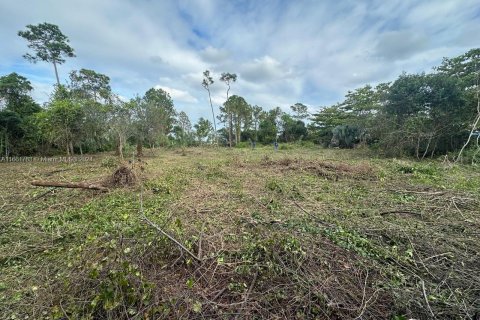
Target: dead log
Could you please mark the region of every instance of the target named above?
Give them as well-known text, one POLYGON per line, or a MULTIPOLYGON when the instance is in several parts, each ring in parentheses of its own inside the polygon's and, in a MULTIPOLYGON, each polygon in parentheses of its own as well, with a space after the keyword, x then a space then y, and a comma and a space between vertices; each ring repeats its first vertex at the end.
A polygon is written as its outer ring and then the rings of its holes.
POLYGON ((79 183, 63 182, 43 181, 37 180, 31 181, 31 185, 35 186, 50 187, 71 188, 76 188, 87 189, 104 191, 108 191, 108 188, 98 185, 86 183, 79 183))

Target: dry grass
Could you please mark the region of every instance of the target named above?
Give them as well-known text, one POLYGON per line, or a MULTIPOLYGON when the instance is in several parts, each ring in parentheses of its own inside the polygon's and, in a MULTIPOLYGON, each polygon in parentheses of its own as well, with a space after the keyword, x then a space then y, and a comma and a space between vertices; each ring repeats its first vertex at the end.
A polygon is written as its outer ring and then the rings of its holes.
MULTIPOLYGON (((221 318, 333 319, 426 318, 475 318, 480 311, 479 268, 479 219, 480 171, 474 167, 444 167, 437 162, 417 163, 406 160, 367 159, 354 151, 297 149, 275 152, 268 150, 187 149, 183 152, 160 150, 147 151, 136 173, 137 184, 104 194, 83 190, 55 190, 46 194, 28 184, 31 179, 45 178, 69 181, 93 181, 109 175, 113 169, 101 167, 102 155, 89 164, 0 164, 8 168, 0 173, 0 179, 7 184, 0 192, 0 314, 19 318, 74 319, 89 316, 94 319, 221 318), (145 215, 199 257, 198 262, 141 220, 139 200, 140 193, 145 215)), ((118 181, 125 181, 123 173, 118 181)))

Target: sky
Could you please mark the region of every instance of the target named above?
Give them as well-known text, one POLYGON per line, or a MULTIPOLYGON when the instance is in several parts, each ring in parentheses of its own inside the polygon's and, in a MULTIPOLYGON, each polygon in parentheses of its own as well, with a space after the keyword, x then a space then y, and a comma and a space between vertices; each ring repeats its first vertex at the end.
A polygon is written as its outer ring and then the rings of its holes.
POLYGON ((194 123, 200 117, 212 118, 207 92, 201 85, 203 70, 211 70, 215 83, 210 87, 215 111, 226 100, 226 85, 218 80, 222 72, 236 73, 238 78, 229 92, 244 97, 248 103, 270 109, 277 106, 288 112, 290 106, 298 102, 306 104, 312 113, 342 100, 347 92, 364 85, 392 81, 403 72, 411 73, 428 72, 441 63, 443 57, 453 57, 480 46, 480 2, 476 0, 356 0, 271 0, 242 1, 238 0, 68 0, 0 0, 0 76, 16 72, 28 78, 34 87, 32 95, 40 104, 49 100, 55 81, 53 66, 45 62, 29 63, 22 56, 29 51, 26 41, 16 34, 27 25, 47 22, 58 25, 62 32, 68 37, 77 57, 67 59, 66 63, 59 66, 60 81, 65 84, 71 70, 91 69, 110 77, 113 91, 126 99, 143 94, 152 87, 165 89, 170 94, 178 111, 185 111, 194 123))

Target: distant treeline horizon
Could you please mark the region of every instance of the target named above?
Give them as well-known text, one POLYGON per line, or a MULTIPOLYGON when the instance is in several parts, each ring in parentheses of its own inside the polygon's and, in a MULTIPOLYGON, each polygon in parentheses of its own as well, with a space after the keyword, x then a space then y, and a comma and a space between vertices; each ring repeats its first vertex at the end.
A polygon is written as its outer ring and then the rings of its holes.
MULTIPOLYGON (((402 73, 395 81, 374 86, 367 85, 348 92, 343 102, 321 108, 319 112, 310 114, 306 105, 299 102, 291 106, 291 113, 284 112, 278 107, 268 110, 248 103, 248 98, 229 94, 238 76, 234 73, 222 73, 218 80, 226 84, 227 99, 216 113, 210 99, 212 119, 200 118, 193 126, 186 112, 176 110, 169 93, 159 88, 150 88, 144 95, 125 101, 111 90, 109 76, 88 69, 72 70, 68 84, 60 84, 57 69, 66 57, 75 57, 74 50, 68 44, 68 39, 56 25, 44 23, 36 26, 28 25, 26 31, 19 31, 19 35, 27 40, 34 54, 28 53, 23 57, 33 62, 42 61, 53 63, 57 81, 49 101, 42 107, 31 98, 32 85, 28 79, 14 72, 0 77, 0 154, 4 157, 63 154, 69 155, 107 151, 114 151, 121 156, 126 145, 136 146, 137 152, 141 156, 143 147, 166 146, 193 146, 211 144, 227 146, 247 146, 256 142, 267 144, 275 142, 307 142, 328 147, 352 148, 359 145, 367 146, 387 156, 408 155, 423 158, 455 152, 467 147, 466 154, 476 154, 478 150, 478 127, 480 116, 479 80, 480 60, 480 48, 472 49, 458 57, 446 58, 430 73, 410 74, 402 73)), ((210 97, 210 85, 214 83, 213 76, 206 69, 202 84, 210 97)))

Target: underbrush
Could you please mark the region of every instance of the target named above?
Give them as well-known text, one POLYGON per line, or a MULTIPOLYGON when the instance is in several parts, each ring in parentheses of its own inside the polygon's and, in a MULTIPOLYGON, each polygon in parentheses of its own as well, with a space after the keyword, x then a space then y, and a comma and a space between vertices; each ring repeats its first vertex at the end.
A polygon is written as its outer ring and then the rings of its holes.
POLYGON ((98 178, 108 174, 112 160, 102 158, 86 167, 59 164, 26 169, 24 164, 11 164, 0 178, 13 186, 0 191, 0 197, 4 202, 0 216, 0 318, 11 319, 229 319, 233 318, 342 319, 474 318, 480 313, 479 268, 478 214, 480 189, 480 172, 473 166, 447 166, 437 161, 419 162, 404 160, 364 159, 353 151, 298 148, 274 152, 272 148, 246 149, 187 149, 184 156, 172 149, 146 158, 138 184, 104 193, 62 189, 40 191, 28 185, 32 178, 78 181, 98 178))

